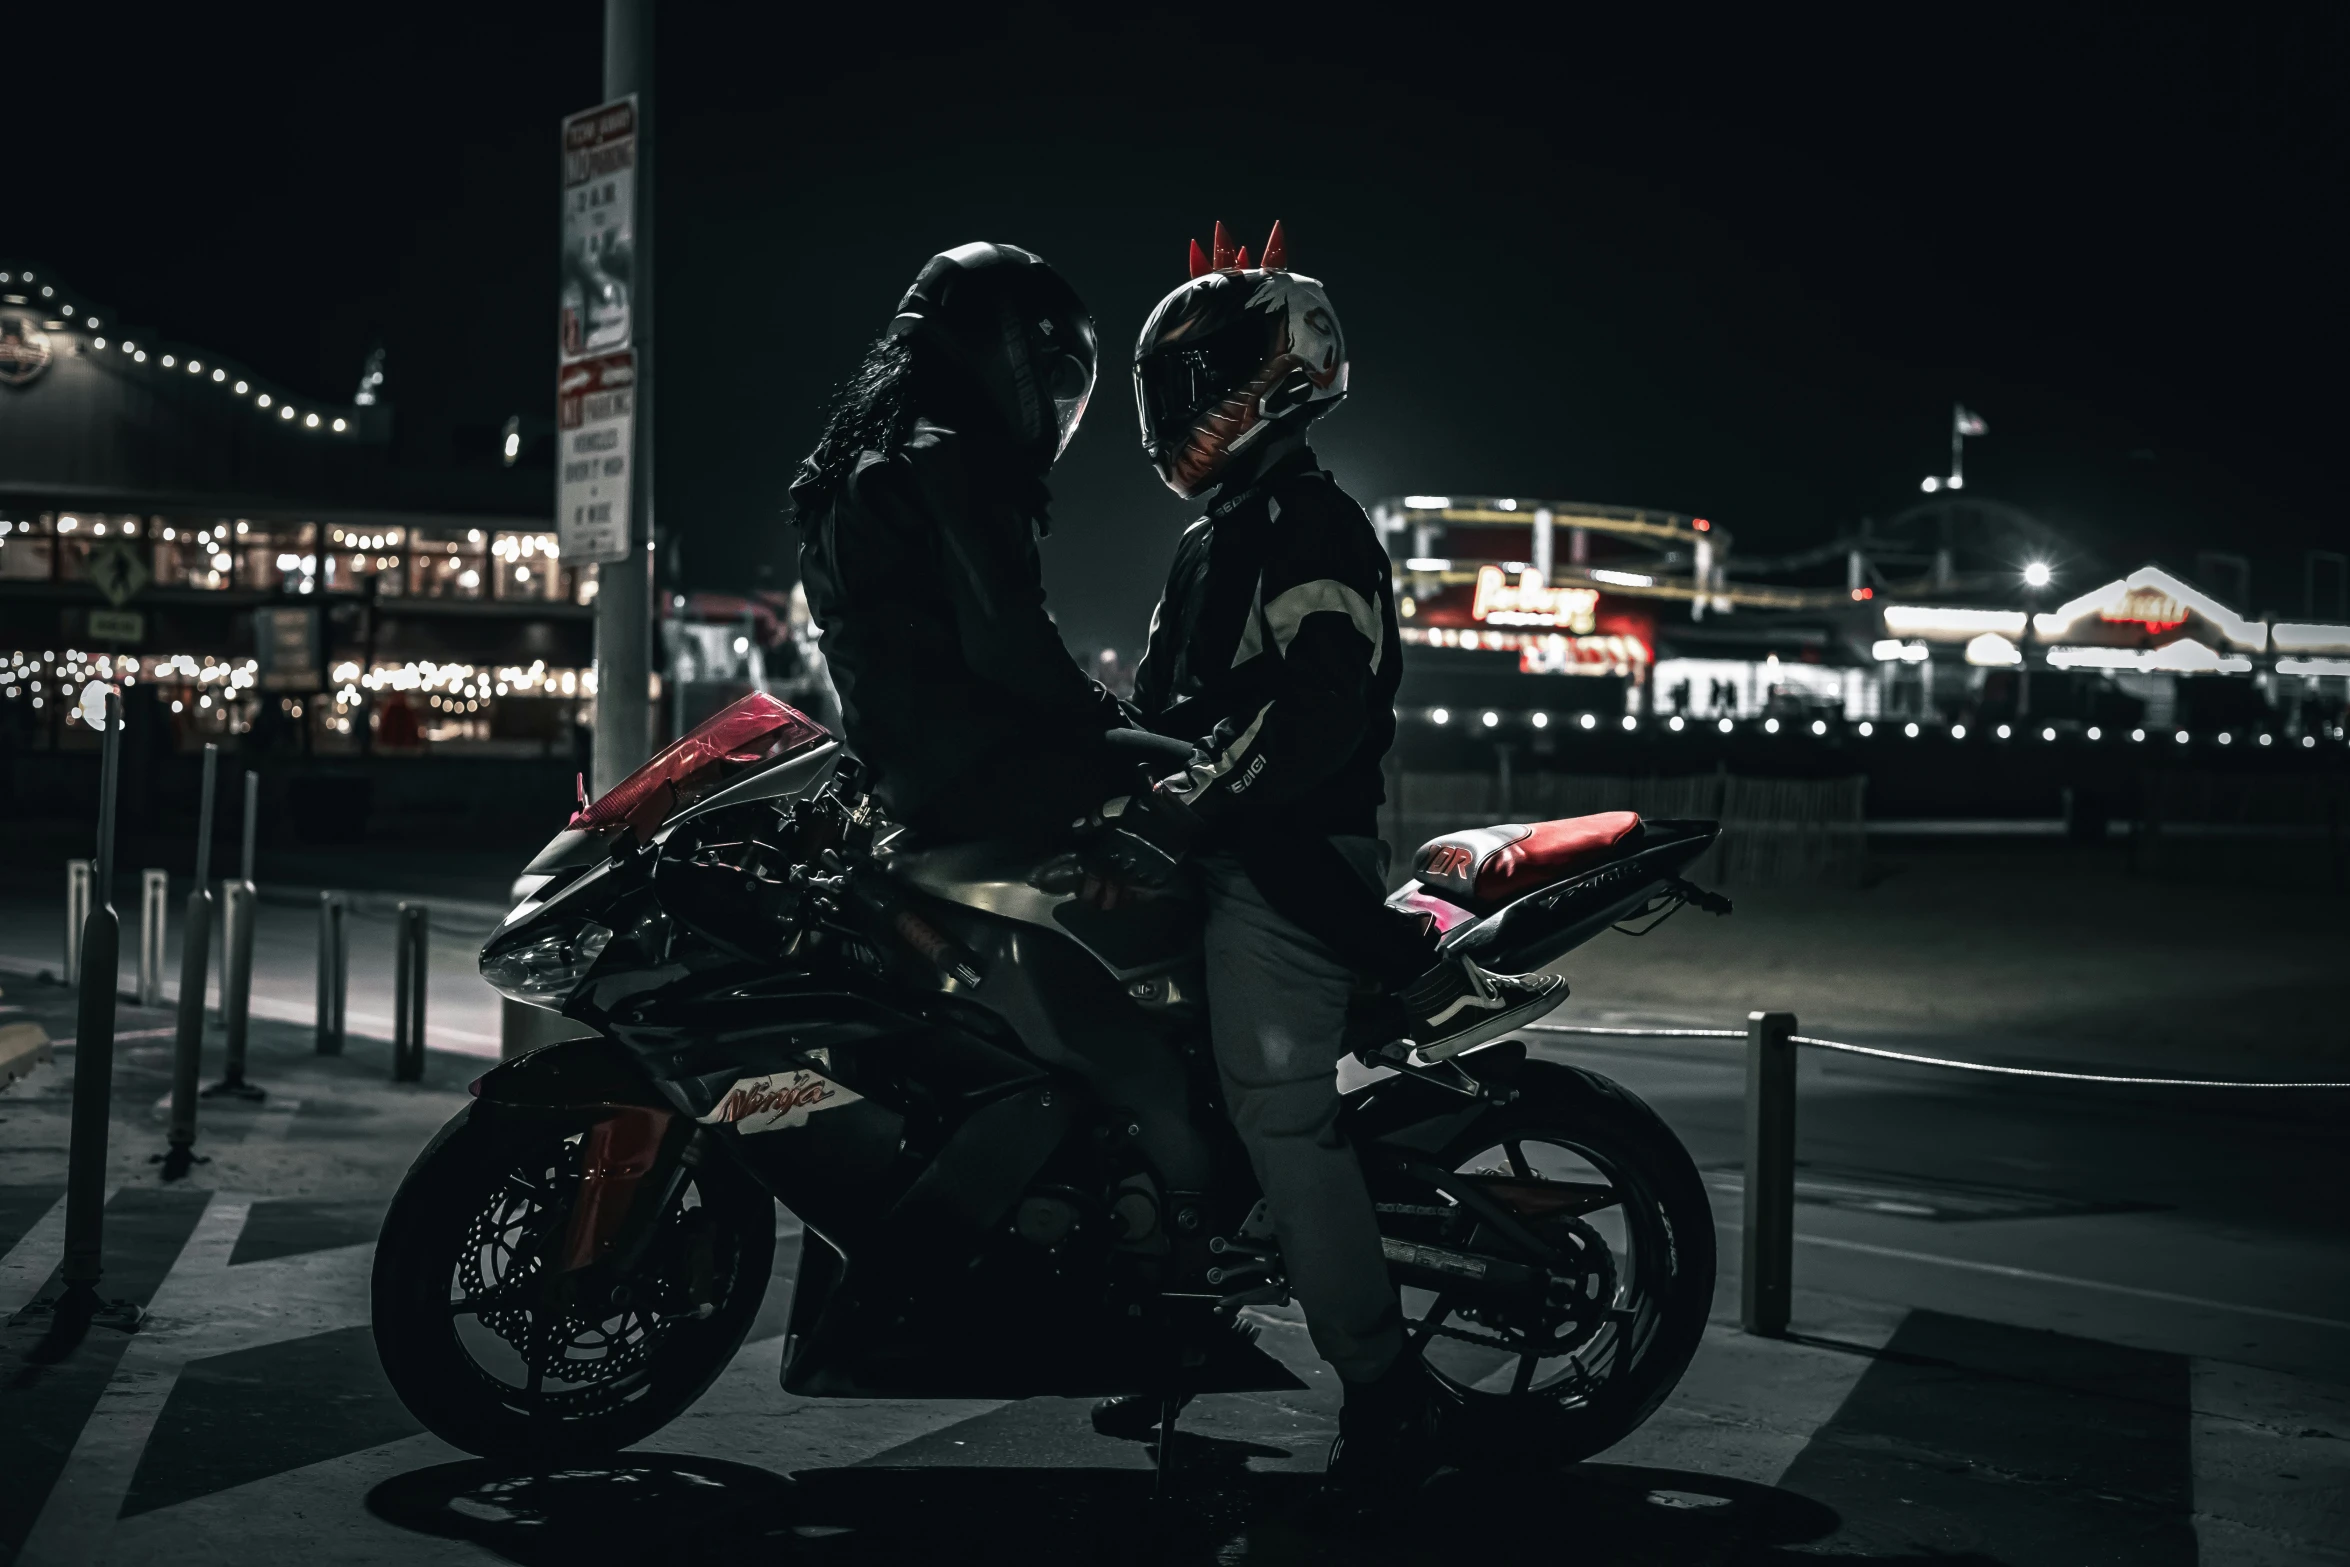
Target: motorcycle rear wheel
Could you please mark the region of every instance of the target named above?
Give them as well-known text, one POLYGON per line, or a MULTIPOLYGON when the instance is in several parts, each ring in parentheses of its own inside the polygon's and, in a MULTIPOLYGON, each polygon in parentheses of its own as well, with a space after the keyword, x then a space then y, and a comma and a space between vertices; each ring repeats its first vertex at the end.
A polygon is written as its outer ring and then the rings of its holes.
MULTIPOLYGON (((1711 1307, 1715 1278, 1715 1232, 1705 1187, 1685 1147, 1646 1104, 1604 1076, 1551 1063, 1531 1062, 1518 1075, 1519 1098, 1468 1123, 1428 1164, 1500 1185, 1536 1207, 1546 1198, 1564 1204, 1562 1213, 1528 1224, 1573 1260, 1552 1272, 1555 1309, 1535 1313, 1496 1304, 1472 1289, 1415 1288, 1403 1281, 1407 1337, 1447 1391, 1446 1444, 1462 1462, 1505 1467, 1576 1462, 1604 1451, 1642 1424, 1675 1388, 1699 1343, 1711 1307)), ((1482 1227, 1472 1250, 1509 1257, 1518 1250, 1482 1227)), ((1382 1230, 1411 1240, 1412 1223, 1382 1216, 1382 1230)), ((1428 1190, 1437 1206, 1453 1200, 1428 1190)))
POLYGON ((573 1301, 551 1310, 536 1273, 548 1230, 568 1217, 580 1137, 556 1127, 479 1116, 470 1106, 444 1126, 411 1167, 386 1215, 372 1275, 372 1328, 382 1366, 404 1405, 435 1435, 469 1452, 496 1459, 573 1459, 614 1452, 650 1435, 691 1405, 727 1365, 751 1327, 772 1271, 775 1242, 773 1199, 745 1175, 713 1158, 692 1169, 639 1263, 592 1308, 573 1301), (697 1253, 708 1258, 705 1314, 679 1309, 697 1253))

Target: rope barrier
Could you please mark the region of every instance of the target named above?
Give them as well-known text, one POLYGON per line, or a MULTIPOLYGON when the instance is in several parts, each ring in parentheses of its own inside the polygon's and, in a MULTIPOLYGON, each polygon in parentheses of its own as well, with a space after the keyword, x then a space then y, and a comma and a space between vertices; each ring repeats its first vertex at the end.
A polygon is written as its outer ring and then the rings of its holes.
MULTIPOLYGON (((2150 1086, 2213 1089, 2326 1090, 2350 1089, 2350 1081, 2295 1082, 2200 1080, 2088 1073, 2018 1067, 1947 1059, 1808 1036, 1789 1036, 1790 1044, 1922 1066, 1995 1075, 2124 1086, 2150 1086)), ((1746 1030, 1729 1029, 1655 1028, 1543 1024, 1528 1025, 1528 1032, 1614 1037, 1747 1039, 1746 1030)))
POLYGON ((1792 1044, 1919 1065, 1999 1075, 2116 1085, 2225 1089, 2350 1089, 2350 1082, 2297 1082, 2198 1080, 2070 1072, 2048 1069, 2037 1069, 1950 1060, 1805 1036, 1789 1036, 1792 1044))
POLYGON ((1526 1026, 1525 1031, 1585 1035, 1632 1037, 1675 1037, 1745 1039, 1748 1033, 1742 1029, 1656 1028, 1562 1025, 1535 1023, 1526 1026))

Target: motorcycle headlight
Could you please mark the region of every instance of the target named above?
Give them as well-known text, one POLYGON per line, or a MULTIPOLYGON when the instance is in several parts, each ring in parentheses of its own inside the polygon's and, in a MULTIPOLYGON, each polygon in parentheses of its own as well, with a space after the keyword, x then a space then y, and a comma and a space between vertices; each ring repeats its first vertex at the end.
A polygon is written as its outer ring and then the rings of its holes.
POLYGON ((539 1006, 559 1006, 580 985, 613 937, 610 929, 593 923, 583 923, 575 927, 547 932, 494 953, 485 952, 481 962, 482 978, 507 998, 539 1006))

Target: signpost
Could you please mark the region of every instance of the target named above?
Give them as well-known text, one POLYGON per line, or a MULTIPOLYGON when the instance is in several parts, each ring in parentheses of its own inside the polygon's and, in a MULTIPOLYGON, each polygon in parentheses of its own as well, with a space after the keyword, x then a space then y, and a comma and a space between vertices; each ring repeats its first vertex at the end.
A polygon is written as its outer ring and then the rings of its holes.
POLYGON ((562 279, 559 315, 557 520, 562 562, 596 565, 594 790, 603 793, 636 768, 650 749, 651 535, 650 441, 637 433, 651 428, 652 313, 650 164, 652 20, 650 0, 605 0, 605 103, 567 118, 562 127, 562 279))

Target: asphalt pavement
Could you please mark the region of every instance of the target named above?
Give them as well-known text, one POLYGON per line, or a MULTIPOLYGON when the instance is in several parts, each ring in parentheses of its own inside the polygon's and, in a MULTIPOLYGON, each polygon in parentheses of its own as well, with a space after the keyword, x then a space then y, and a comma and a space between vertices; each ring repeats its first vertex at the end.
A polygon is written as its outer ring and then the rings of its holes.
MULTIPOLYGON (((2337 1195, 2350 1186, 2341 1121, 2321 1105, 2253 1115, 2220 1103, 2013 1090, 1908 1070, 1808 1059, 1802 1075, 1794 1336, 1757 1340, 1734 1329, 1743 1070, 1736 1048, 1707 1042, 1538 1042, 1537 1050, 1607 1073, 1650 1100, 1691 1146, 1715 1193, 1725 1267, 1715 1320, 1683 1386, 1645 1427, 1600 1459, 1531 1480, 1456 1473, 1441 1478, 1378 1538, 1336 1540, 1315 1529, 1307 1500, 1335 1421, 1335 1393, 1291 1310, 1260 1312, 1265 1346, 1299 1371, 1306 1393, 1205 1398, 1185 1419, 1160 1503, 1151 1448, 1094 1437, 1078 1401, 801 1401, 776 1387, 798 1225, 780 1210, 778 1272, 748 1345, 689 1413, 642 1447, 592 1470, 519 1476, 476 1463, 421 1432, 384 1383, 367 1333, 365 1284, 379 1215, 408 1159, 462 1098, 481 1062, 435 1050, 422 1085, 393 1085, 382 1047, 318 1059, 302 1027, 263 1022, 251 1072, 268 1099, 205 1101, 193 1179, 159 1180, 170 1018, 126 1007, 117 1064, 105 1291, 145 1303, 149 1324, 132 1337, 99 1330, 61 1354, 38 1313, 12 1316, 0 1342, 0 1562, 541 1562, 628 1552, 687 1562, 758 1551, 782 1561, 1049 1560, 1456 1562, 1466 1554, 1609 1563, 1785 1563, 1825 1555, 1888 1563, 2350 1563, 2350 1255, 2337 1195)), ((73 1048, 0 1094, 0 1313, 54 1290, 73 1048)), ((71 1035, 72 996, 60 986, 9 978, 0 1018, 71 1035)))

